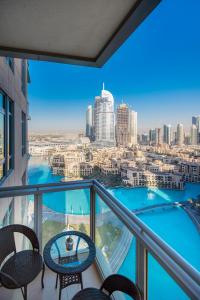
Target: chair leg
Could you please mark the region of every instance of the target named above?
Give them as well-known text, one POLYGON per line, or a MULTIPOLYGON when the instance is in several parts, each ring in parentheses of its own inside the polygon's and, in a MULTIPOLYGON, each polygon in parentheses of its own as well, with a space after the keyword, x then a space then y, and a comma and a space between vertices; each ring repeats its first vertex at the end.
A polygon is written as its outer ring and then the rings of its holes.
POLYGON ((44 287, 44 277, 45 269, 45 265, 43 262, 43 268, 42 272, 41 283, 43 289, 44 287))
POLYGON ((27 286, 24 286, 24 291, 23 296, 24 300, 27 300, 27 286))
POLYGON ((59 291, 59 300, 61 300, 61 293, 62 291, 61 286, 60 284, 59 291))
POLYGON ((57 290, 58 280, 58 273, 56 276, 56 282, 55 287, 57 290))

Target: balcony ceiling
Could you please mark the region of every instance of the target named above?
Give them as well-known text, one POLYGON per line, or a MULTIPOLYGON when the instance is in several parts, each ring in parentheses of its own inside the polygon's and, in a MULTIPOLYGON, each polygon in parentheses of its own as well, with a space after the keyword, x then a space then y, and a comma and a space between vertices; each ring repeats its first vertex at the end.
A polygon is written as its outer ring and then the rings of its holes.
POLYGON ((156 6, 161 0, 61 0, 57 1, 53 0, 16 0, 0 0, 0 55, 30 58, 33 59, 94 66, 102 66, 108 59, 121 45, 128 37, 156 6))

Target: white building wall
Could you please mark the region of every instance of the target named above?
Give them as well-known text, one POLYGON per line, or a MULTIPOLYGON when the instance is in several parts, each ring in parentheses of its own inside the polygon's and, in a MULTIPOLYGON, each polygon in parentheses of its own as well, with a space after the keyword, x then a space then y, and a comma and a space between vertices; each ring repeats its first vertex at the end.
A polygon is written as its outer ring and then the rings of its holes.
MULTIPOLYGON (((21 79, 22 71, 22 61, 19 59, 14 59, 14 74, 9 66, 5 62, 5 58, 0 56, 0 88, 14 103, 14 167, 7 176, 1 180, 0 185, 2 187, 6 187, 19 185, 23 184, 26 178, 26 172, 28 160, 28 153, 22 156, 22 125, 21 120, 22 110, 28 118, 28 102, 22 91, 22 83, 21 79)), ((23 210, 25 210, 24 201, 24 197, 16 197, 13 202, 14 217, 13 222, 19 223, 23 221, 23 210)), ((2 221, 8 210, 10 202, 14 199, 10 198, 1 200, 0 209, 0 226, 2 221)), ((28 143, 26 149, 28 150, 28 143)), ((28 133, 28 125, 27 128, 28 133)))

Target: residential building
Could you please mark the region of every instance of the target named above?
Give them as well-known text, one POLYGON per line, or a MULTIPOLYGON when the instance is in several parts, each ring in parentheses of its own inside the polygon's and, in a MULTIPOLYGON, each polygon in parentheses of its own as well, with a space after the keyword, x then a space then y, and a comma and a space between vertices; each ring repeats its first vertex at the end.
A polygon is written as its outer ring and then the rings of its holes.
POLYGON ((163 128, 163 143, 169 145, 171 145, 171 139, 172 141, 171 132, 171 125, 164 125, 163 128))
POLYGON ((176 140, 176 144, 180 146, 182 146, 184 143, 184 130, 183 125, 179 123, 177 126, 176 140))
POLYGON ((130 139, 130 128, 129 123, 130 118, 129 107, 124 103, 122 104, 121 104, 117 107, 116 116, 116 142, 117 146, 127 147, 130 139))
POLYGON ((129 115, 130 115, 130 119, 129 123, 130 127, 129 132, 130 130, 130 134, 129 138, 130 136, 129 144, 132 145, 137 145, 137 112, 132 110, 130 110, 129 115))
POLYGON ((196 126, 196 125, 193 124, 191 127, 190 134, 190 144, 193 145, 197 145, 198 141, 197 143, 198 135, 198 130, 196 126))
POLYGON ((156 143, 156 133, 155 129, 150 129, 149 132, 149 144, 151 145, 156 143))
POLYGON ((124 183, 133 186, 142 187, 146 186, 147 187, 154 187, 170 189, 174 189, 183 190, 184 188, 184 183, 181 175, 175 175, 170 173, 158 172, 153 172, 146 170, 139 170, 135 168, 130 167, 126 167, 126 176, 123 180, 124 183))
POLYGON ((93 138, 93 109, 92 105, 89 105, 86 112, 86 137, 88 137, 91 141, 93 138))
POLYGON ((124 104, 120 104, 117 108, 116 115, 116 140, 117 146, 127 147, 129 145, 136 145, 137 143, 137 112, 134 111, 129 108, 128 105, 123 103, 124 104))
POLYGON ((141 136, 141 144, 144 145, 148 145, 149 139, 149 137, 147 133, 143 133, 141 136))
POLYGON ((114 99, 112 94, 108 91, 104 89, 104 85, 103 83, 103 88, 101 92, 101 96, 96 96, 95 98, 94 113, 94 122, 95 138, 95 142, 104 146, 114 146, 115 144, 115 125, 114 104, 114 99))
MULTIPOLYGON (((0 57, 0 183, 1 187, 6 187, 26 184, 28 155, 28 147, 27 136, 28 128, 27 123, 28 117, 27 84, 29 80, 28 65, 27 60, 8 57, 0 57)), ((22 197, 17 200, 13 198, 8 198, 4 201, 1 202, 0 211, 0 226, 4 226, 10 222, 20 223, 25 220, 23 214, 27 212, 28 202, 22 197)))
POLYGON ((197 129, 197 143, 200 144, 200 116, 193 116, 192 119, 192 125, 195 125, 197 129))
POLYGON ((162 144, 161 139, 161 128, 157 128, 155 129, 156 139, 156 145, 160 145, 159 146, 162 144))

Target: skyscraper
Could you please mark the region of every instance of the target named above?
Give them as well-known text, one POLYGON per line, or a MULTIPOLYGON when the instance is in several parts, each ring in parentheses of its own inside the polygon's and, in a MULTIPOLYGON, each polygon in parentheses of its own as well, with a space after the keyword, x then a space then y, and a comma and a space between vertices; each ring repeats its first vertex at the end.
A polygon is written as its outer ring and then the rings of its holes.
POLYGON ((121 146, 125 147, 128 145, 129 141, 129 120, 130 116, 129 113, 129 109, 127 105, 125 104, 121 104, 117 107, 116 116, 116 140, 117 146, 121 146))
POLYGON ((147 145, 148 143, 149 138, 148 133, 143 133, 141 136, 141 144, 143 145, 147 145))
POLYGON ((137 143, 137 112, 136 112, 132 110, 130 110, 129 113, 129 141, 130 145, 136 145, 137 143))
POLYGON ((183 126, 182 124, 178 124, 177 127, 177 136, 176 134, 177 145, 181 146, 182 145, 184 144, 184 131, 183 126))
POLYGON ((150 129, 149 132, 149 141, 150 145, 153 144, 157 143, 156 142, 156 130, 154 129, 150 129))
POLYGON ((199 143, 200 145, 200 116, 193 116, 192 119, 192 125, 195 125, 197 129, 197 143, 199 143))
POLYGON ((92 105, 89 105, 86 112, 86 136, 92 140, 93 136, 93 110, 92 105))
POLYGON ((171 132, 171 125, 164 125, 163 128, 163 143, 166 144, 171 145, 171 139, 172 141, 171 132))
POLYGON ((114 99, 112 94, 108 91, 104 89, 104 85, 103 83, 103 88, 101 92, 101 96, 96 96, 95 98, 94 113, 94 119, 95 137, 95 141, 105 146, 111 146, 115 145, 115 129, 114 108, 114 99))
POLYGON ((193 145, 197 145, 197 143, 198 131, 196 125, 192 124, 190 132, 190 144, 193 145))
POLYGON ((161 145, 161 128, 155 128, 155 132, 156 138, 154 139, 156 139, 155 143, 157 144, 155 145, 161 145))
POLYGON ((125 147, 129 145, 136 145, 137 143, 137 112, 134 111, 129 108, 128 105, 124 104, 120 104, 117 108, 116 117, 116 138, 117 146, 123 146, 125 147))

